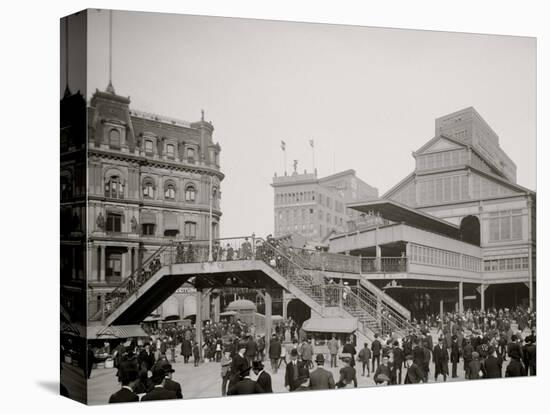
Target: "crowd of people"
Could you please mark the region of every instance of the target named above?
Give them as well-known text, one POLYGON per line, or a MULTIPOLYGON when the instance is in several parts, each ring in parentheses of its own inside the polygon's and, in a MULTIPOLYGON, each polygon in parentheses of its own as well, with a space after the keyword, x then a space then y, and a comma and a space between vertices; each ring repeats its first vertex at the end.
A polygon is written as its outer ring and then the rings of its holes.
POLYGON ((518 308, 510 310, 467 311, 463 313, 448 313, 440 317, 429 317, 416 323, 416 328, 403 337, 376 334, 370 343, 357 344, 355 335, 351 335, 342 341, 334 336, 324 344, 323 352, 296 324, 289 321, 274 328, 267 348, 265 336, 256 334, 255 327, 238 320, 234 322, 207 323, 203 328, 203 345, 201 350, 195 340, 194 327, 175 327, 156 330, 147 343, 120 343, 114 351, 116 374, 122 388, 110 397, 111 402, 182 398, 181 385, 171 378, 177 353, 183 357, 183 364, 193 362, 196 367, 203 361, 211 361, 220 364, 221 395, 235 395, 273 392, 272 376, 284 371, 284 384, 288 392, 357 387, 357 376, 370 377, 378 385, 410 384, 458 378, 458 366, 462 367, 464 378, 468 380, 536 375, 536 314, 528 309, 518 308), (331 368, 339 368, 336 379, 331 368))

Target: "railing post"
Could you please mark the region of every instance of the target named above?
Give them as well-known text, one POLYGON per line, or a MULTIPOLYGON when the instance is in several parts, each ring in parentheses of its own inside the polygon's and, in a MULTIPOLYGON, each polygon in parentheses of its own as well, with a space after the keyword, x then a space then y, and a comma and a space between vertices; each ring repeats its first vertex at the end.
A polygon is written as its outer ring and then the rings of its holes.
POLYGON ((252 241, 251 251, 252 253, 252 259, 255 259, 255 233, 252 233, 252 237, 251 235, 252 241))
POLYGON ((101 321, 104 326, 106 317, 105 319, 106 314, 105 309, 105 294, 101 294, 100 298, 101 316, 101 321))

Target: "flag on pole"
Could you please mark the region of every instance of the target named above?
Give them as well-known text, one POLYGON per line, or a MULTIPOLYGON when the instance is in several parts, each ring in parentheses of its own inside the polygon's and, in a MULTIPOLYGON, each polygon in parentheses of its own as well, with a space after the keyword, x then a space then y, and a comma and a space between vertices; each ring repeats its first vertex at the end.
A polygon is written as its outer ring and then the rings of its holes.
POLYGON ((286 151, 286 144, 285 142, 281 140, 281 149, 284 151, 286 151))
POLYGON ((311 139, 309 141, 310 146, 313 148, 314 148, 314 141, 315 140, 311 139))

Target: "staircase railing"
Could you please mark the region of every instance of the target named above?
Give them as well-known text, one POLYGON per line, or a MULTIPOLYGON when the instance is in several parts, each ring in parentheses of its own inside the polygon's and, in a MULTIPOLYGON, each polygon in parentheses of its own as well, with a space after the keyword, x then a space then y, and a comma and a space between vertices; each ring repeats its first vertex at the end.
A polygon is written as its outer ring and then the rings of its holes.
POLYGON ((163 245, 150 256, 136 269, 127 277, 123 279, 121 283, 114 289, 110 292, 106 293, 104 299, 104 303, 99 306, 99 310, 88 319, 92 321, 102 320, 111 314, 134 293, 137 289, 151 278, 167 261, 171 259, 169 252, 171 245, 163 245))
MULTIPOLYGON (((370 314, 378 319, 381 331, 385 333, 389 331, 395 331, 407 333, 412 330, 417 330, 404 316, 389 306, 380 298, 375 294, 360 284, 352 288, 352 295, 349 300, 355 306, 360 303, 370 314)), ((337 254, 325 253, 293 248, 285 248, 284 251, 296 260, 301 262, 304 268, 321 271, 342 271, 352 273, 361 273, 361 269, 362 261, 360 257, 348 256, 337 254)), ((391 258, 387 261, 391 268, 395 269, 401 266, 405 258, 391 258)))
POLYGON ((316 268, 315 264, 308 261, 306 257, 287 248, 275 246, 268 241, 252 236, 248 237, 214 239, 211 249, 208 240, 184 241, 173 241, 162 246, 143 262, 141 266, 124 279, 114 290, 106 294, 104 304, 98 312, 92 316, 91 320, 101 320, 109 316, 161 268, 166 265, 182 263, 201 263, 209 261, 261 260, 271 266, 285 279, 322 307, 340 306, 373 330, 378 330, 382 333, 401 332, 414 328, 402 316, 382 303, 376 296, 360 285, 352 287, 330 283, 330 278, 316 268))

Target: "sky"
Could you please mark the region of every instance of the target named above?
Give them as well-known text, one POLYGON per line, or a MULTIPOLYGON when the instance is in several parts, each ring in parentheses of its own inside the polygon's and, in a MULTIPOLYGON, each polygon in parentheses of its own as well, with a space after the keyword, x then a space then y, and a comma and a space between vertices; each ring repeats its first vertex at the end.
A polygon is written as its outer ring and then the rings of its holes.
MULTIPOLYGON (((472 105, 499 136, 501 148, 517 163, 517 183, 536 191, 536 43, 535 38, 375 28, 352 26, 114 11, 113 16, 112 82, 118 95, 130 96, 132 108, 191 121, 199 121, 201 108, 214 126, 214 141, 221 145, 221 169, 226 176, 222 184, 222 237, 250 234, 265 235, 273 232, 273 190, 271 184, 274 173, 283 174, 285 165, 280 141, 286 141, 287 171, 291 173, 293 160, 298 160, 298 170, 311 172, 313 161, 309 140, 314 139, 316 168, 320 177, 346 169, 354 169, 358 177, 377 188, 381 196, 415 168, 412 153, 433 137, 436 118, 472 105)), ((89 10, 87 99, 96 89, 105 90, 109 79, 109 11, 89 10)))

